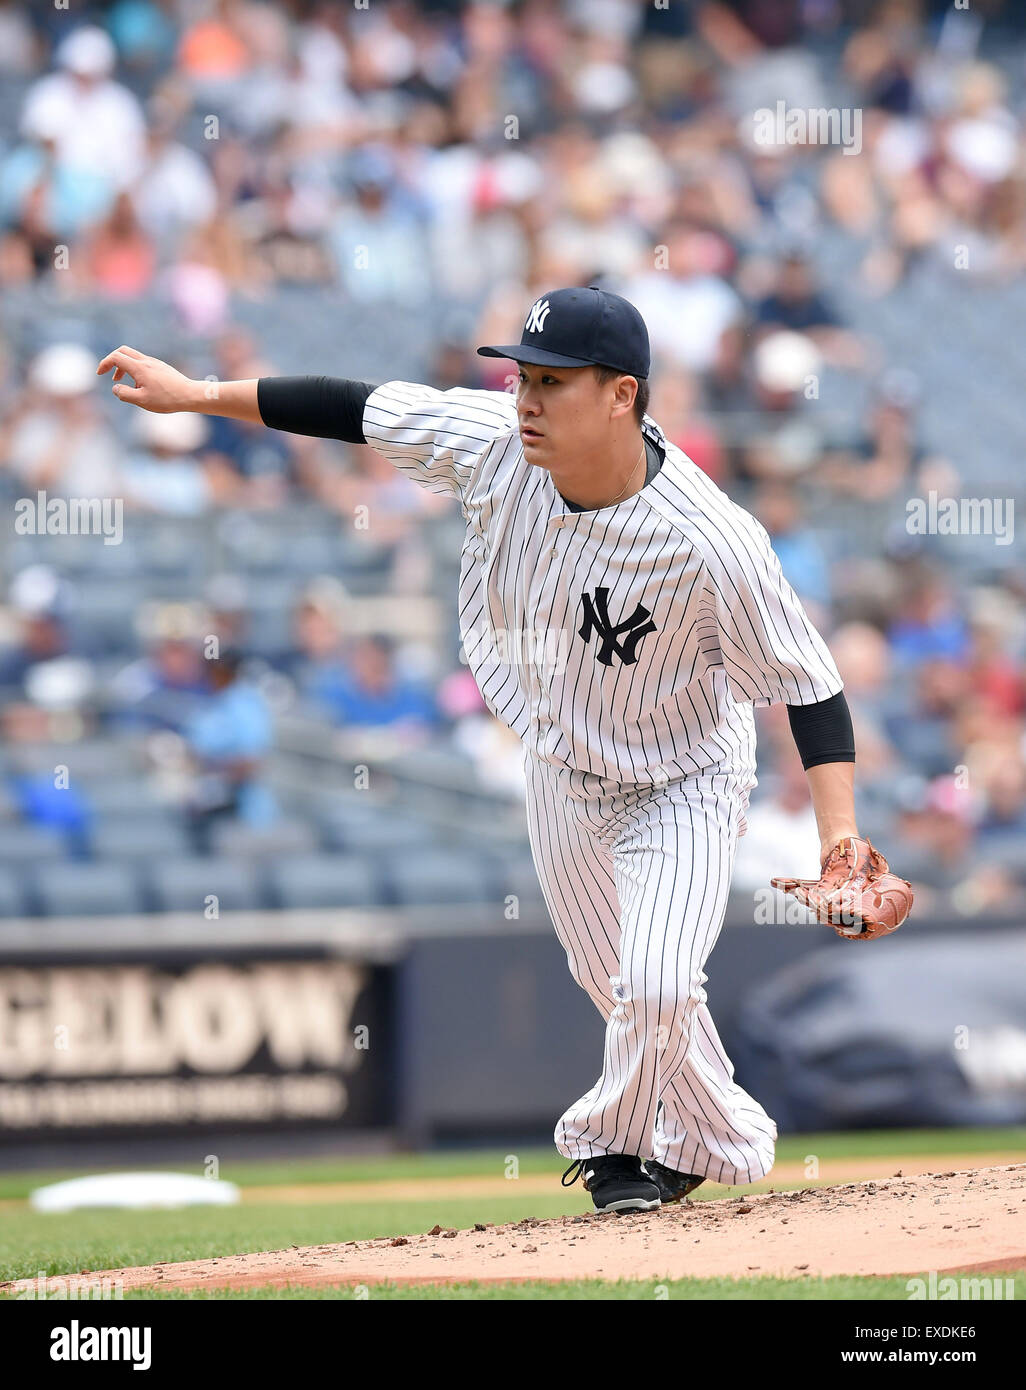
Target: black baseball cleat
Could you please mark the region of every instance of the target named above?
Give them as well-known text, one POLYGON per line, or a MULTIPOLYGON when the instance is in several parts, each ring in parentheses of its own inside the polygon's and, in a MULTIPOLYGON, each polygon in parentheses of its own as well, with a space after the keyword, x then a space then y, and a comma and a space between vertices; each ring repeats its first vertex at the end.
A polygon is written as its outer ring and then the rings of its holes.
POLYGON ((583 1174, 584 1187, 591 1194, 597 1211, 621 1212, 654 1210, 660 1206, 660 1192, 654 1182, 646 1176, 640 1157, 625 1155, 601 1155, 573 1162, 563 1175, 562 1184, 569 1187, 583 1174))
POLYGON ((706 1179, 702 1176, 682 1173, 672 1169, 654 1160, 646 1160, 644 1167, 651 1180, 659 1191, 661 1203, 668 1204, 683 1200, 706 1179))

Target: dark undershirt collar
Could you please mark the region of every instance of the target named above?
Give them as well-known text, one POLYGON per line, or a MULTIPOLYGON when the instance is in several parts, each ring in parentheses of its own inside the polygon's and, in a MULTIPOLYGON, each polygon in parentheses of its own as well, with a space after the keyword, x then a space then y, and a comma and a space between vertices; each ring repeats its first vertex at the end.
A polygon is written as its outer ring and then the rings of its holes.
MULTIPOLYGON (((647 466, 644 486, 648 485, 661 469, 664 456, 646 434, 644 440, 647 458, 647 466)), ((585 508, 562 497, 565 506, 571 511, 577 513, 591 510, 602 510, 594 508, 585 508)))

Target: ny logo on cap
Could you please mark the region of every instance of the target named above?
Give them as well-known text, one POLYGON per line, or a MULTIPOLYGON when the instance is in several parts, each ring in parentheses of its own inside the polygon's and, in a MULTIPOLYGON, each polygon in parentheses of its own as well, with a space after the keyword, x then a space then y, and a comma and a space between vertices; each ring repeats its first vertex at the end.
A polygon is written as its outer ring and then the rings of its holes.
POLYGON ((585 617, 578 634, 587 644, 596 631, 602 640, 596 659, 607 667, 611 665, 614 651, 624 665, 635 664, 637 660, 637 646, 643 636, 658 629, 650 620, 650 611, 638 602, 631 616, 616 624, 611 622, 608 612, 608 587, 596 587, 594 598, 586 593, 581 597, 585 608, 585 617))
POLYGON ((545 320, 550 311, 550 302, 546 299, 536 301, 529 313, 525 326, 525 332, 541 332, 544 328, 545 320))

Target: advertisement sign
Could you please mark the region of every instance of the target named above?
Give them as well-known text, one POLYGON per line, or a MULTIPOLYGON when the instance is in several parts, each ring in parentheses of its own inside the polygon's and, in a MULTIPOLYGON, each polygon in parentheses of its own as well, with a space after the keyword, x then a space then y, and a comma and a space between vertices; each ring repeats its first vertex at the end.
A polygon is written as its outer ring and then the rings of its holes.
POLYGON ((349 959, 297 957, 275 951, 266 957, 161 959, 106 963, 16 964, 0 957, 0 1143, 31 1138, 110 1133, 153 1134, 189 1126, 239 1129, 318 1124, 365 1126, 386 1123, 390 1109, 386 970, 349 959))

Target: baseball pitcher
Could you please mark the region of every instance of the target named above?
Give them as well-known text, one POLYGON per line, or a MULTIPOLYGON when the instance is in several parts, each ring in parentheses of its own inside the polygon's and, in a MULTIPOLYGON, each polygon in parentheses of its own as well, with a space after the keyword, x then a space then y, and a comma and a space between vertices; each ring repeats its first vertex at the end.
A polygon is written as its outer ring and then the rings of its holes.
POLYGON ((123 345, 98 364, 118 399, 155 412, 194 411, 257 422, 294 433, 368 443, 422 486, 458 499, 466 522, 458 600, 462 644, 488 708, 524 740, 529 838, 544 897, 571 971, 606 1021, 599 1078, 559 1119, 553 1138, 570 1164, 563 1182, 582 1177, 599 1211, 645 1210, 680 1200, 704 1180, 743 1185, 767 1175, 774 1161, 776 1125, 736 1081, 706 1004, 704 965, 722 927, 735 852, 755 778, 754 706, 783 701, 808 779, 821 841, 820 880, 773 879, 849 941, 868 941, 899 928, 912 906, 910 887, 857 830, 853 798, 854 738, 838 668, 781 571, 765 530, 676 448, 647 414, 650 353, 646 324, 628 300, 597 288, 563 288, 532 304, 519 343, 478 348, 480 354, 512 359, 520 370, 516 394, 310 376, 217 383, 190 380, 163 362, 123 345))

